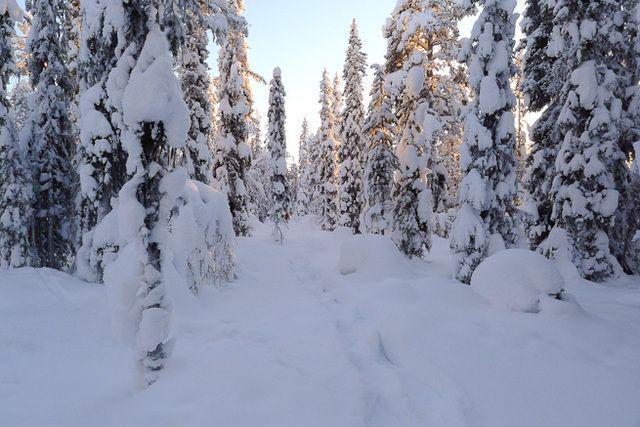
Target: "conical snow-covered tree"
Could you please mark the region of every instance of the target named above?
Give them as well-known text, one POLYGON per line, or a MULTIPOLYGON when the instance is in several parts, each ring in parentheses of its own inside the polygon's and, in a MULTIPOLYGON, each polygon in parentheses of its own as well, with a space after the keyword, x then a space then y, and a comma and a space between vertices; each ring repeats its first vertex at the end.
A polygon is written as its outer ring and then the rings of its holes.
POLYGON ((433 214, 432 195, 424 177, 431 154, 433 138, 438 126, 436 117, 427 113, 428 103, 424 98, 426 54, 419 41, 425 37, 424 29, 419 23, 424 14, 421 2, 413 0, 400 0, 397 5, 390 20, 385 29, 385 36, 388 42, 387 55, 387 64, 388 70, 400 84, 397 90, 397 114, 399 118, 398 139, 396 150, 398 169, 396 173, 394 196, 395 202, 394 209, 393 238, 401 251, 409 257, 422 257, 431 245, 431 219, 433 214))
POLYGON ((268 218, 272 202, 269 192, 270 187, 269 166, 268 154, 262 137, 261 120, 258 114, 254 114, 251 118, 250 122, 249 139, 249 145, 251 150, 252 162, 247 174, 247 187, 249 198, 249 211, 263 224, 268 218))
POLYGON ((616 273, 617 263, 611 253, 607 230, 613 225, 612 220, 619 205, 620 194, 616 187, 615 164, 621 160, 619 119, 622 101, 616 91, 620 78, 616 73, 616 56, 611 54, 615 49, 615 43, 623 41, 623 36, 616 24, 616 17, 619 10, 618 3, 606 0, 596 0, 585 3, 577 0, 560 0, 555 8, 554 32, 560 34, 564 43, 562 53, 569 69, 568 77, 565 87, 566 99, 558 121, 563 140, 556 162, 556 173, 552 188, 555 197, 552 215, 557 227, 566 230, 575 264, 583 278, 598 282, 608 279, 616 273))
POLYGON ((311 199, 309 206, 309 213, 315 215, 320 216, 321 214, 322 201, 321 196, 322 192, 321 183, 322 162, 321 159, 322 149, 320 128, 315 133, 310 136, 309 143, 309 165, 310 163, 309 172, 310 170, 309 184, 311 199))
POLYGON ((553 226, 552 213, 553 204, 551 187, 555 172, 555 162, 561 141, 561 135, 556 125, 563 101, 562 92, 566 76, 566 68, 560 47, 563 43, 559 33, 553 34, 553 5, 540 0, 528 0, 522 26, 526 38, 523 42, 524 47, 522 81, 520 89, 524 95, 527 109, 534 112, 543 111, 532 127, 530 137, 532 142, 531 151, 526 160, 526 170, 523 182, 523 186, 526 193, 524 208, 530 213, 526 219, 527 233, 532 249, 537 249, 548 236, 553 226))
POLYGON ((363 224, 366 232, 376 234, 384 234, 391 231, 393 207, 393 178, 396 167, 396 161, 393 149, 393 143, 395 136, 396 119, 392 110, 392 101, 385 87, 385 76, 384 69, 379 65, 374 65, 375 75, 374 82, 370 94, 370 102, 367 116, 363 131, 363 137, 366 144, 365 158, 366 164, 364 175, 364 207, 363 224))
POLYGON ((318 135, 317 175, 316 190, 315 196, 319 204, 320 224, 323 230, 328 231, 334 230, 337 224, 337 212, 338 208, 336 175, 337 169, 336 158, 335 119, 333 107, 335 103, 334 90, 325 69, 320 86, 320 127, 318 135))
POLYGON ((361 218, 363 207, 363 180, 364 158, 363 127, 365 116, 363 101, 363 80, 366 73, 366 55, 362 50, 362 42, 358 34, 358 28, 354 19, 351 28, 349 42, 343 76, 345 87, 344 91, 345 107, 341 117, 341 142, 338 149, 339 175, 339 225, 350 228, 354 233, 361 233, 361 218))
POLYGON ((15 127, 19 135, 21 132, 30 115, 29 97, 32 92, 32 88, 28 79, 22 78, 11 85, 8 91, 8 97, 13 113, 15 127))
POLYGON ((298 189, 296 199, 296 205, 295 214, 300 217, 309 214, 310 210, 309 205, 313 196, 311 181, 312 168, 310 148, 311 149, 309 126, 306 117, 303 121, 302 128, 299 140, 298 181, 298 189))
POLYGON ((516 18, 514 12, 515 2, 498 0, 486 0, 481 2, 483 9, 476 21, 470 39, 465 47, 464 56, 469 65, 470 81, 475 97, 466 114, 464 142, 461 155, 461 166, 464 174, 459 195, 460 208, 452 228, 450 242, 455 264, 455 275, 458 280, 469 283, 474 270, 487 255, 508 247, 513 247, 517 242, 517 221, 515 205, 516 189, 516 173, 514 113, 515 97, 510 86, 510 79, 515 73, 513 62, 513 53, 516 18))
MULTIPOLYGON (((220 52, 218 62, 220 74, 219 99, 220 125, 215 166, 216 170, 216 178, 228 195, 234 224, 234 230, 238 236, 247 236, 251 234, 251 227, 249 221, 249 199, 246 180, 246 176, 251 164, 251 152, 248 142, 250 121, 253 110, 253 97, 250 85, 250 79, 257 76, 250 70, 248 62, 246 37, 243 31, 231 30, 220 52)), ((239 15, 244 9, 244 0, 231 0, 232 7, 239 15)))
POLYGON ((213 182, 213 160, 209 140, 212 130, 212 108, 209 101, 210 79, 207 61, 209 54, 207 46, 208 42, 207 29, 207 17, 203 8, 205 2, 198 1, 197 6, 187 10, 185 42, 181 54, 181 64, 180 73, 182 90, 191 115, 191 125, 184 158, 187 171, 193 179, 209 185, 213 182))
POLYGON ((73 125, 71 121, 71 102, 74 88, 66 64, 68 60, 66 53, 67 42, 64 21, 68 12, 64 0, 32 0, 29 4, 29 10, 33 17, 27 47, 29 58, 28 66, 34 93, 31 101, 32 111, 26 127, 30 130, 24 135, 34 182, 34 207, 33 243, 40 266, 61 269, 68 267, 71 261, 73 245, 72 226, 74 196, 72 192, 74 179, 72 164, 74 148, 73 125))
POLYGON ((33 257, 30 240, 30 234, 33 217, 32 205, 33 201, 33 195, 31 181, 19 149, 16 133, 10 109, 10 104, 7 98, 7 87, 12 77, 16 74, 17 70, 14 59, 15 22, 23 19, 24 13, 14 0, 0 0, 0 178, 0 269, 17 268, 32 265, 33 257))
POLYGON ((442 185, 437 194, 439 198, 444 197, 446 183, 436 177, 439 160, 436 150, 449 133, 457 117, 456 109, 460 108, 454 96, 452 65, 457 54, 458 23, 465 10, 452 2, 441 0, 401 0, 397 5, 385 29, 385 35, 388 41, 387 58, 387 70, 396 87, 399 140, 396 149, 399 165, 396 180, 393 237, 402 252, 411 257, 421 257, 430 249, 433 230, 433 189, 442 185))
POLYGON ((288 194, 289 202, 287 212, 288 218, 292 218, 296 214, 296 210, 298 205, 299 183, 300 179, 299 171, 300 171, 299 167, 294 158, 290 153, 287 153, 286 160, 287 158, 287 170, 286 179, 288 186, 288 194))
POLYGON ((267 145, 269 162, 268 173, 270 180, 271 205, 269 216, 274 225, 273 237, 277 243, 283 243, 283 229, 288 221, 290 209, 290 196, 287 178, 286 141, 285 123, 286 119, 285 104, 285 93, 280 68, 275 68, 273 74, 270 89, 268 117, 268 134, 267 145))
POLYGON ((620 132, 619 151, 616 155, 607 157, 610 163, 606 166, 613 174, 619 196, 619 201, 612 226, 607 230, 612 253, 627 274, 640 274, 640 234, 636 234, 640 229, 640 192, 636 189, 640 188, 640 176, 634 174, 629 164, 640 151, 640 7, 636 0, 624 0, 620 2, 619 18, 614 21, 618 31, 623 37, 614 44, 613 53, 618 59, 613 61, 616 73, 621 78, 617 96, 622 100, 622 110, 619 125, 620 132), (634 142, 639 146, 634 151, 634 142))

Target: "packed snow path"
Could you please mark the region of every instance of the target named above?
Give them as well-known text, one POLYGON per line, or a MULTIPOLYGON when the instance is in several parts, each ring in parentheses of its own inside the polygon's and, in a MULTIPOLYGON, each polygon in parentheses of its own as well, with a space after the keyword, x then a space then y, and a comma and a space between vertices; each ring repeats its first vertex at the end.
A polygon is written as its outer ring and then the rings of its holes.
POLYGON ((380 256, 355 273, 343 276, 339 271, 340 246, 353 238, 345 232, 322 233, 305 220, 290 227, 284 246, 272 244, 267 227, 257 229, 255 237, 239 241, 239 278, 225 290, 204 290, 197 300, 174 288, 177 341, 174 354, 158 383, 144 391, 137 388, 133 353, 112 338, 105 290, 102 286, 88 285, 56 272, 29 269, 0 273, 0 424, 10 426, 431 426, 637 426, 640 421, 638 394, 640 387, 640 285, 636 277, 598 287, 577 281, 567 287, 583 308, 560 314, 527 314, 502 312, 492 307, 473 290, 450 279, 446 242, 439 240, 429 261, 412 262, 380 256))

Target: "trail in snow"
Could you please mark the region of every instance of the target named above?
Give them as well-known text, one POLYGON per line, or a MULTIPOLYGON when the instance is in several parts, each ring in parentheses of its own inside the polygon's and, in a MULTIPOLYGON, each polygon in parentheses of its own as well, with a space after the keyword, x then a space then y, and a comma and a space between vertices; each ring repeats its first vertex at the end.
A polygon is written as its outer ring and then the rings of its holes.
POLYGON ((384 257, 360 271, 344 276, 338 270, 340 246, 354 239, 345 232, 322 233, 307 219, 292 225, 282 246, 271 243, 269 227, 258 227, 254 238, 239 240, 238 280, 223 290, 205 289, 197 300, 185 290, 172 288, 177 342, 174 353, 160 381, 148 390, 136 389, 134 355, 111 337, 105 291, 102 286, 84 284, 57 272, 28 270, 0 273, 0 412, 3 424, 14 426, 52 425, 57 426, 193 426, 208 425, 243 426, 445 426, 636 425, 640 417, 636 394, 640 386, 640 330, 640 285, 636 277, 599 287, 576 281, 568 286, 585 311, 558 316, 499 312, 469 288, 449 278, 447 242, 438 240, 429 260, 411 262, 384 257))

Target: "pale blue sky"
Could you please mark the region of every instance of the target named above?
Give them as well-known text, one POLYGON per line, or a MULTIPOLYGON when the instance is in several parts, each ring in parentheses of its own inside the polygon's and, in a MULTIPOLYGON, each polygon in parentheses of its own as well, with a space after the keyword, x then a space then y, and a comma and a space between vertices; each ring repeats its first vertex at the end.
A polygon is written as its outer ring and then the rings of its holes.
MULTIPOLYGON (((397 0, 324 0, 320 2, 300 0, 246 0, 246 17, 249 24, 249 57, 252 67, 266 79, 270 80, 273 67, 279 66, 282 70, 287 97, 287 143, 290 153, 297 155, 298 136, 304 116, 308 117, 313 131, 318 125, 318 89, 323 69, 327 68, 331 75, 338 71, 341 77, 347 45, 349 31, 352 20, 357 19, 369 63, 383 62, 386 44, 382 34, 382 28, 397 0)), ((268 88, 254 85, 256 106, 261 115, 266 116, 268 88)), ((369 78, 366 85, 368 92, 369 78)))

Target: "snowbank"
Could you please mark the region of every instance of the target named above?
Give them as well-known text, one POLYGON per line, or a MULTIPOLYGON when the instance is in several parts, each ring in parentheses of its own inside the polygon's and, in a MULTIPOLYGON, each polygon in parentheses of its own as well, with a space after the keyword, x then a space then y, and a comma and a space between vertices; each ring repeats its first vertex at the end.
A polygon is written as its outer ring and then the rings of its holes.
POLYGON ((554 264, 542 255, 528 250, 513 249, 500 252, 488 258, 480 264, 473 274, 471 281, 472 289, 491 302, 494 306, 512 311, 532 313, 540 313, 543 300, 561 300, 564 290, 564 279, 554 264))
POLYGON ((387 259, 390 272, 361 281, 358 273, 343 276, 335 269, 341 245, 354 237, 320 231, 311 219, 291 222, 285 245, 273 245, 270 225, 261 224, 252 238, 238 240, 239 279, 226 290, 204 289, 197 300, 189 296, 189 306, 175 304, 176 349, 157 384, 141 391, 137 387, 136 365, 131 348, 112 339, 105 286, 87 284, 51 270, 20 269, 0 273, 0 410, 2 426, 128 427, 133 426, 400 426, 637 426, 640 415, 638 388, 640 381, 640 281, 637 276, 592 287, 582 281, 566 283, 590 315, 569 317, 526 315, 488 309, 486 299, 451 278, 448 241, 436 237, 428 262, 410 261, 412 278, 384 279, 400 268, 387 259))
POLYGON ((340 246, 338 265, 338 271, 343 275, 349 275, 357 273, 359 277, 380 279, 392 277, 406 277, 411 271, 411 264, 399 251, 391 239, 387 237, 375 235, 359 235, 351 237, 340 246))

